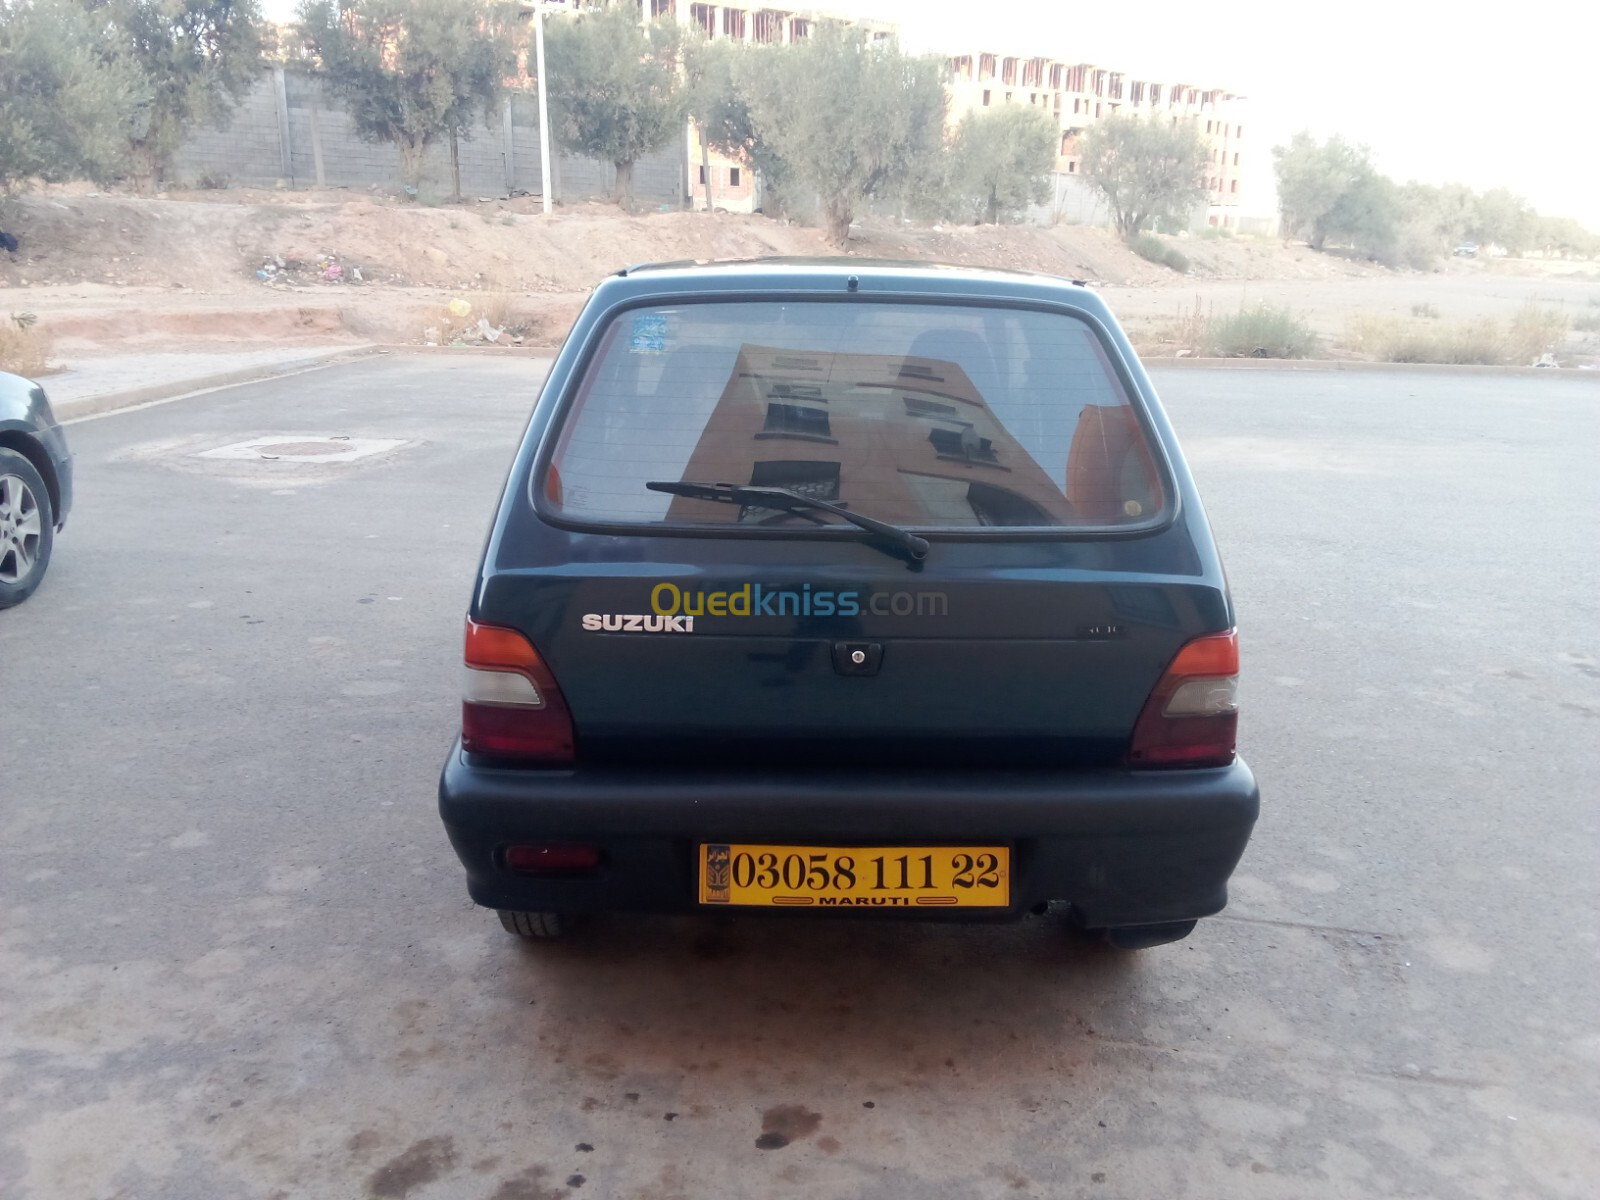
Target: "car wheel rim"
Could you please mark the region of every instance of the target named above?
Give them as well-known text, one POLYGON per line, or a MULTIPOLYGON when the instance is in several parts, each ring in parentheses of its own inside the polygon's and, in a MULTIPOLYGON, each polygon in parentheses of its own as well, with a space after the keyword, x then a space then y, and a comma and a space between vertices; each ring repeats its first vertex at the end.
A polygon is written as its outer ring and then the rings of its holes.
POLYGON ((37 499, 29 486, 20 477, 13 475, 0 475, 0 583, 17 585, 29 576, 37 563, 42 533, 42 525, 37 499))

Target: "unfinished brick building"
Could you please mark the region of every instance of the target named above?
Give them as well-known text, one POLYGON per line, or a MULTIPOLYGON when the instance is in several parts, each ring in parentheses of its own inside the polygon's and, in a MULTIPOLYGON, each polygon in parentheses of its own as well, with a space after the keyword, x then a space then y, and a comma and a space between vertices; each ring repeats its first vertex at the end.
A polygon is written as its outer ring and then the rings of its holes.
POLYGON ((1070 63, 1036 56, 1026 57, 979 53, 951 57, 947 85, 952 98, 950 119, 957 122, 965 113, 1008 103, 1026 104, 1044 109, 1061 128, 1057 173, 1073 178, 1082 169, 1078 143, 1083 132, 1096 121, 1115 113, 1154 119, 1195 119, 1212 161, 1206 180, 1208 200, 1206 224, 1236 229, 1241 204, 1245 98, 1220 89, 1133 79, 1121 72, 1085 63, 1070 63))

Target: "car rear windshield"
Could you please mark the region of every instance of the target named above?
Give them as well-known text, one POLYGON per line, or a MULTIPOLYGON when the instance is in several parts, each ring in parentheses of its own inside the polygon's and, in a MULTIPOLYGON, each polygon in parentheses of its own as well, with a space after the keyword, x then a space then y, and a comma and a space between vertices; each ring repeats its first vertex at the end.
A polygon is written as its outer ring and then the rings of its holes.
POLYGON ((1029 309, 920 303, 763 301, 699 303, 628 310, 613 320, 578 387, 540 486, 547 512, 585 524, 817 528, 838 518, 815 510, 777 509, 652 490, 647 483, 713 483, 782 488, 900 526, 939 531, 990 527, 1072 529, 1143 526, 1161 517, 1167 505, 1155 452, 1092 328, 1070 315, 1029 309))

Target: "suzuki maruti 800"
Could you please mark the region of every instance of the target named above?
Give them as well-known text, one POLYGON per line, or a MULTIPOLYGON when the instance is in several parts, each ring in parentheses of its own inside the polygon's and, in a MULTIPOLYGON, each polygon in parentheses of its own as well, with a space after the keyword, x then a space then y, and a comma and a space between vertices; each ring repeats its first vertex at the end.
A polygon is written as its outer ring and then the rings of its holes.
POLYGON ((489 536, 466 622, 462 729, 440 779, 440 811, 475 900, 523 937, 556 936, 578 915, 607 911, 846 913, 943 920, 1012 918, 1058 906, 1076 927, 1130 950, 1176 940, 1226 904, 1226 886, 1258 816, 1258 788, 1236 751, 1238 652, 1232 603, 1216 548, 1173 431, 1128 340, 1094 291, 1053 277, 846 260, 631 267, 598 287, 558 355, 516 456, 489 536))

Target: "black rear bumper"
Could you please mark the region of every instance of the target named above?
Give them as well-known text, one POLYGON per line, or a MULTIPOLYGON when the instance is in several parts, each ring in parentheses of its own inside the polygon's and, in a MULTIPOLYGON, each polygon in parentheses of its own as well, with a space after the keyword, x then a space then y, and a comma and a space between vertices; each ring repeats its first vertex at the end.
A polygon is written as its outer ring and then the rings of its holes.
POLYGON ((1012 905, 1008 910, 915 910, 919 919, 976 919, 1017 916, 1047 901, 1069 901, 1087 926, 1102 927, 1182 921, 1214 914, 1226 906, 1226 884, 1248 841, 1259 807, 1258 788, 1246 765, 1190 771, 980 772, 727 772, 675 769, 520 770, 480 765, 463 756, 457 744, 439 781, 440 814, 467 873, 471 898, 488 908, 541 911, 697 912, 695 866, 699 842, 829 845, 1008 844, 1013 848, 1012 905), (605 853, 601 870, 584 878, 538 878, 506 871, 500 860, 506 845, 536 841, 599 845, 605 853))

